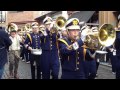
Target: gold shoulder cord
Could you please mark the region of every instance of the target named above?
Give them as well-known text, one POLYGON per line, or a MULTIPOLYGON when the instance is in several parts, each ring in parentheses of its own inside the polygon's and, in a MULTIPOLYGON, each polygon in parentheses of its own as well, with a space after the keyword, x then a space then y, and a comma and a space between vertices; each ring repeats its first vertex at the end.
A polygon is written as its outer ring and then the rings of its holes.
POLYGON ((83 50, 84 60, 85 62, 85 58, 87 49, 84 47, 86 47, 85 43, 82 47, 83 47, 83 50))
POLYGON ((63 39, 59 39, 57 40, 62 42, 67 46, 69 46, 67 42, 63 39))
MULTIPOLYGON (((69 47, 68 43, 63 39, 58 39, 58 41, 60 41, 64 43, 67 47, 69 47)), ((68 62, 70 60, 70 56, 68 56, 68 62)))
POLYGON ((29 38, 31 43, 32 43, 32 39, 30 34, 28 32, 27 35, 29 38))

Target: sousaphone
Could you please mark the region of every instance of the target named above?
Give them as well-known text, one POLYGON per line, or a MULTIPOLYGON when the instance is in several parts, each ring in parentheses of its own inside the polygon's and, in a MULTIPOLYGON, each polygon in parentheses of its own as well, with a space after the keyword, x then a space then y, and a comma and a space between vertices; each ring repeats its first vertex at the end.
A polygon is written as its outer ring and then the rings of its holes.
POLYGON ((108 52, 104 51, 101 51, 100 49, 101 45, 103 47, 108 47, 112 45, 115 41, 116 37, 116 32, 114 28, 111 24, 104 24, 99 28, 98 33, 90 33, 89 35, 89 32, 87 36, 86 37, 85 42, 86 48, 95 49, 96 49, 96 52, 99 53, 104 54, 108 52))

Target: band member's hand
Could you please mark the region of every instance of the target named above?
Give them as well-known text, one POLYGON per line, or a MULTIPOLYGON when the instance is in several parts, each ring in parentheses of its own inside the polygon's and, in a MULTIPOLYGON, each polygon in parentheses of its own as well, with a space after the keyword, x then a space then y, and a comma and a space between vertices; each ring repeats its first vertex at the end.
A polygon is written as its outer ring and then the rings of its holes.
POLYGON ((113 52, 114 49, 112 48, 108 49, 111 51, 109 52, 113 52))
POLYGON ((31 47, 27 47, 29 48, 27 49, 31 51, 33 49, 31 47))
POLYGON ((47 36, 47 32, 45 30, 44 32, 44 36, 47 36))

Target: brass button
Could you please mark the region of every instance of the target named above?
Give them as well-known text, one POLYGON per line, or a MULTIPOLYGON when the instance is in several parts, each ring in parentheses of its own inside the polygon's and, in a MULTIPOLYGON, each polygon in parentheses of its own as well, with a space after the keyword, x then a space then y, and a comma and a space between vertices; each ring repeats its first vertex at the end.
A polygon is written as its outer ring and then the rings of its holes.
POLYGON ((52 44, 51 45, 52 47, 52 44))
POLYGON ((79 55, 79 52, 78 53, 79 55))

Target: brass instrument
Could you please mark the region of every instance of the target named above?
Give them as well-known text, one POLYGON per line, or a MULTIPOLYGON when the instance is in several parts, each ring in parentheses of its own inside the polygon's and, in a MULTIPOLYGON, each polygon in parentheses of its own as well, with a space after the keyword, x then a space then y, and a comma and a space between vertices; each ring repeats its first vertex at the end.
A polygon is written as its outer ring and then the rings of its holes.
POLYGON ((99 28, 98 32, 96 32, 88 33, 86 37, 84 42, 87 48, 93 49, 100 50, 100 48, 101 46, 106 47, 111 46, 114 42, 116 38, 116 32, 114 28, 111 24, 104 24, 99 28))
POLYGON ((102 46, 107 46, 105 47, 111 46, 114 42, 116 38, 116 32, 114 28, 111 24, 103 24, 100 28, 99 30, 98 39, 100 43, 102 46))
POLYGON ((60 31, 65 28, 65 24, 67 20, 62 16, 59 16, 53 24, 51 30, 52 34, 53 33, 60 31))
POLYGON ((39 28, 39 32, 43 34, 45 37, 47 34, 47 33, 45 29, 45 26, 44 25, 40 25, 39 28))
POLYGON ((24 30, 25 32, 29 32, 32 31, 32 27, 31 23, 27 23, 26 25, 25 23, 24 30))
POLYGON ((8 32, 10 32, 14 30, 17 31, 18 30, 18 26, 14 23, 9 23, 7 28, 8 32))
POLYGON ((60 30, 64 27, 67 20, 62 16, 60 16, 56 19, 56 23, 55 21, 57 29, 61 29, 60 30))

